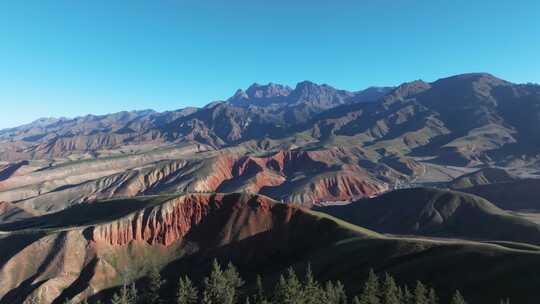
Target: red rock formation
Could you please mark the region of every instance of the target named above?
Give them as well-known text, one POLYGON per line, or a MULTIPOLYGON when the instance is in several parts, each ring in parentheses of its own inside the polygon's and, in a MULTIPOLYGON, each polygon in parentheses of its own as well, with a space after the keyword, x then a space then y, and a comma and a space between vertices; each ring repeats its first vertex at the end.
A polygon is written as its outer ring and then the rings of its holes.
POLYGON ((133 241, 144 241, 152 245, 157 244, 168 246, 177 241, 181 240, 212 211, 223 207, 244 208, 247 202, 259 212, 264 212, 270 209, 271 201, 265 198, 246 195, 242 196, 235 194, 228 195, 222 194, 190 194, 175 198, 157 206, 146 208, 128 216, 115 221, 89 228, 87 235, 90 240, 94 242, 120 246, 125 245, 133 241))
MULTIPOLYGON (((94 226, 91 230, 91 240, 95 242, 104 242, 114 245, 124 245, 132 241, 145 241, 151 244, 162 244, 168 246, 174 241, 182 239, 192 226, 198 224, 208 211, 209 207, 210 196, 202 195, 188 195, 168 201, 164 204, 155 207, 144 209, 129 216, 103 225, 94 226)), ((220 197, 215 197, 219 200, 220 197)))
POLYGON ((115 197, 130 197, 147 194, 205 192, 241 192, 260 193, 276 199, 294 203, 308 205, 321 202, 349 200, 376 195, 386 189, 385 182, 377 179, 379 173, 366 170, 360 166, 358 151, 337 148, 311 151, 287 150, 264 156, 245 155, 228 151, 224 151, 216 156, 191 159, 176 159, 184 152, 152 156, 142 155, 102 161, 94 160, 75 165, 48 169, 21 176, 16 176, 0 182, 0 201, 18 201, 20 206, 43 211, 57 211, 71 205, 115 197), (166 156, 172 159, 163 160, 166 156))
POLYGON ((351 160, 351 152, 337 148, 333 149, 314 151, 279 151, 272 155, 263 157, 222 155, 217 157, 212 168, 212 174, 205 178, 203 186, 195 189, 202 191, 221 191, 225 192, 238 191, 261 192, 276 198, 282 198, 287 197, 296 203, 316 203, 324 201, 350 200, 354 198, 376 195, 386 190, 386 186, 371 178, 368 172, 359 166, 357 162, 351 160), (272 188, 276 191, 267 191, 272 188))

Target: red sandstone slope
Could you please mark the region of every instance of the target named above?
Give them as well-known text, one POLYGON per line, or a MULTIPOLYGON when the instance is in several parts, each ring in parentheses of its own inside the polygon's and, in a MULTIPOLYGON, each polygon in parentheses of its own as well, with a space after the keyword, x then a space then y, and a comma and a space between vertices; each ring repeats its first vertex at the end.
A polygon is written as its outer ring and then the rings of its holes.
POLYGON ((329 149, 305 151, 299 150, 283 150, 262 156, 248 155, 233 151, 211 152, 201 155, 174 153, 135 156, 64 164, 36 171, 25 175, 13 177, 0 182, 0 201, 15 202, 20 207, 48 212, 58 211, 71 205, 116 197, 131 197, 139 195, 198 192, 247 192, 264 194, 277 200, 309 206, 313 204, 330 201, 341 201, 373 196, 387 190, 390 181, 407 176, 387 166, 381 172, 382 165, 375 167, 367 163, 365 169, 362 157, 357 151, 336 148, 329 149))
MULTIPOLYGON (((45 304, 67 298, 77 301, 121 284, 123 275, 130 274, 129 279, 137 279, 146 274, 149 265, 162 266, 169 282, 176 282, 180 273, 201 273, 201 265, 207 265, 215 257, 230 259, 242 269, 265 273, 274 276, 292 264, 311 262, 321 279, 344 280, 348 286, 360 286, 359 279, 370 267, 394 273, 401 279, 412 284, 414 279, 430 280, 437 288, 450 292, 457 288, 461 290, 479 283, 464 273, 483 273, 481 288, 517 278, 529 278, 526 271, 540 267, 540 254, 532 249, 512 250, 498 245, 428 241, 382 237, 378 234, 316 213, 288 205, 276 203, 267 197, 244 194, 190 194, 182 196, 158 196, 106 201, 72 207, 60 212, 1 226, 0 251, 0 303, 20 303, 33 297, 45 304), (447 278, 432 278, 433 268, 456 279, 449 287, 447 278)), ((535 278, 520 281, 518 294, 514 284, 504 284, 489 296, 490 301, 506 295, 531 295, 540 282, 535 278)))
POLYGON ((328 201, 338 201, 375 195, 388 189, 385 183, 375 178, 371 173, 360 166, 353 153, 342 149, 329 149, 314 151, 281 151, 265 157, 246 156, 235 159, 230 158, 217 160, 214 167, 216 172, 224 172, 217 188, 218 191, 230 192, 235 191, 246 191, 264 194, 279 200, 308 205, 328 201))
POLYGON ((190 194, 185 196, 154 197, 145 199, 109 201, 86 205, 79 205, 61 212, 5 225, 0 228, 6 232, 0 240, 0 295, 0 303, 13 303, 36 297, 46 304, 65 296, 68 291, 70 296, 82 298, 118 284, 119 277, 124 268, 128 268, 137 275, 143 272, 146 264, 153 263, 165 265, 188 254, 213 248, 228 247, 233 244, 251 243, 253 238, 257 238, 258 247, 249 245, 240 253, 257 257, 276 250, 287 252, 294 250, 299 255, 308 248, 324 243, 335 237, 334 228, 324 228, 327 224, 297 208, 277 203, 263 196, 243 194, 190 194), (304 243, 298 238, 301 234, 305 240, 305 228, 310 231, 325 230, 317 235, 317 243, 304 243))
MULTIPOLYGON (((218 243, 226 244, 232 241, 237 241, 249 236, 272 229, 272 216, 274 205, 271 199, 259 196, 236 194, 190 194, 170 199, 159 205, 140 210, 120 219, 104 224, 93 226, 84 231, 90 241, 99 245, 105 243, 110 245, 121 246, 134 242, 145 242, 151 245, 169 246, 175 242, 180 241, 196 226, 200 225, 202 221, 206 219, 209 214, 225 208, 229 209, 232 213, 224 220, 234 223, 237 218, 247 218, 251 222, 238 225, 234 230, 234 234, 230 231, 225 231, 218 243)), ((285 224, 298 209, 288 208, 283 222, 278 224, 285 224)))

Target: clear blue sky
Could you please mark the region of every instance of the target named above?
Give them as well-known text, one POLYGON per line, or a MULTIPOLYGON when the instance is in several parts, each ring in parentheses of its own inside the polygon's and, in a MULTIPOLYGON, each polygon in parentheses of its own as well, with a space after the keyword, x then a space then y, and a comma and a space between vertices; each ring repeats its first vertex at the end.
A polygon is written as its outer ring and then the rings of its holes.
POLYGON ((254 82, 265 83, 272 81, 292 85, 305 79, 353 90, 373 85, 393 85, 420 78, 428 81, 454 74, 477 71, 485 71, 514 82, 540 82, 540 1, 404 0, 273 0, 218 1, 130 0, 123 1, 105 0, 80 1, 74 0, 0 1, 0 128, 15 126, 42 117, 75 116, 89 113, 100 114, 124 110, 144 109, 171 110, 191 105, 201 106, 211 101, 229 97, 238 88, 244 88, 254 82))

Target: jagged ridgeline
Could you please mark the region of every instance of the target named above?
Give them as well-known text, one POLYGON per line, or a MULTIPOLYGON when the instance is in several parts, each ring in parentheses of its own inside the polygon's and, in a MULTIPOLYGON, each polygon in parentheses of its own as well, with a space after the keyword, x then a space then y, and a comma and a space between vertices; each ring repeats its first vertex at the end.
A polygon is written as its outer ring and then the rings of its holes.
POLYGON ((532 162, 539 144, 538 117, 540 98, 540 86, 532 84, 515 84, 484 73, 475 73, 453 76, 428 83, 420 80, 406 83, 394 88, 371 88, 361 91, 351 92, 309 82, 299 83, 294 89, 273 84, 252 86, 246 91, 240 91, 228 100, 212 103, 202 108, 189 108, 161 113, 150 111, 124 112, 101 116, 90 115, 71 119, 44 119, 27 125, 0 131, 0 161, 58 158, 79 155, 108 155, 111 150, 136 151, 167 144, 196 143, 199 149, 216 149, 244 144, 253 149, 288 148, 311 146, 327 147, 338 144, 358 146, 379 157, 412 154, 436 157, 437 162, 455 165, 464 165, 491 162, 507 166, 511 161, 532 162))

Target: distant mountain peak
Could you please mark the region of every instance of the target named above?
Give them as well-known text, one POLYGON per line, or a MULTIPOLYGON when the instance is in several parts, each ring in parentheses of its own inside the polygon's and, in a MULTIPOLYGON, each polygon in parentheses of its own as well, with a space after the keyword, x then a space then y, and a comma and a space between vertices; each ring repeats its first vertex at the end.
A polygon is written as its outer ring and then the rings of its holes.
POLYGON ((315 97, 315 95, 325 94, 333 94, 337 92, 347 92, 338 90, 333 87, 326 84, 319 84, 309 81, 303 81, 298 83, 295 88, 291 93, 291 96, 295 96, 299 97, 303 96, 306 97, 308 96, 315 97))
POLYGON ((249 98, 246 92, 242 89, 238 89, 235 93, 230 99, 237 100, 243 99, 247 99, 249 98))
POLYGON ((470 73, 466 73, 455 75, 448 77, 442 79, 470 79, 489 78, 498 78, 496 77, 492 74, 485 72, 472 72, 470 73))
POLYGON ((277 84, 271 82, 266 85, 262 85, 257 83, 252 84, 246 91, 247 95, 251 98, 272 98, 284 96, 288 96, 292 90, 291 88, 285 85, 277 84))
POLYGON ((475 83, 479 82, 492 84, 495 85, 509 84, 510 83, 497 77, 489 73, 481 72, 476 73, 466 73, 452 76, 439 79, 433 83, 459 83, 466 82, 475 83))
POLYGON ((259 101, 263 100, 274 101, 277 99, 282 98, 288 96, 292 90, 289 86, 273 83, 271 82, 265 85, 262 85, 258 83, 254 83, 245 90, 241 89, 238 89, 233 96, 228 99, 227 101, 235 105, 244 104, 248 102, 256 100, 259 101))
POLYGON ((325 88, 334 89, 334 88, 326 84, 319 84, 309 81, 306 80, 298 83, 297 84, 295 88, 295 91, 300 90, 305 90, 316 89, 325 88))
POLYGON ((429 89, 432 88, 430 84, 420 79, 411 82, 407 82, 400 85, 394 90, 394 94, 398 94, 403 97, 410 96, 429 89))

